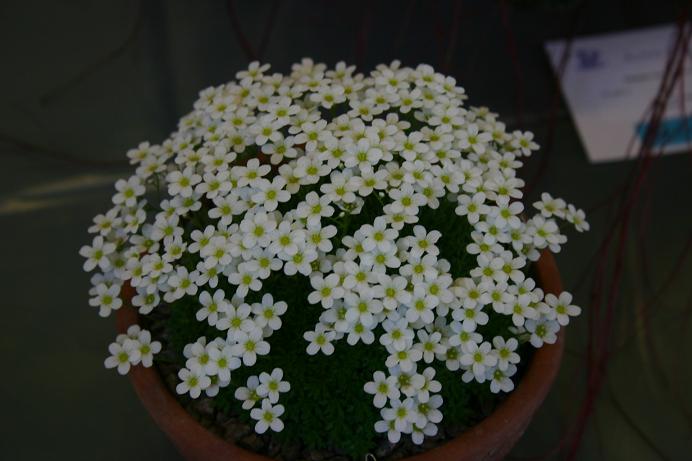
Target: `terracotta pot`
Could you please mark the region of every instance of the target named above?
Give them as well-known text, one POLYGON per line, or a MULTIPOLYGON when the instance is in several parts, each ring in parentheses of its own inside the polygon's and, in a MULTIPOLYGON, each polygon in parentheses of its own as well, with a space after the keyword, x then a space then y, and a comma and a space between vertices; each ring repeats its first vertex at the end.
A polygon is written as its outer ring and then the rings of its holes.
MULTIPOLYGON (((522 379, 516 388, 508 397, 488 418, 456 438, 428 451, 406 459, 405 461, 481 461, 500 460, 506 455, 524 432, 537 408, 541 405, 553 382, 560 365, 564 344, 564 330, 560 331, 556 344, 547 345, 536 351, 522 379)), ((202 427, 191 415, 187 413, 165 386, 155 368, 136 366, 131 370, 129 375, 139 398, 154 420, 167 435, 187 461, 272 461, 267 457, 251 452, 223 439, 202 427)), ((536 267, 538 283, 548 293, 558 294, 562 289, 558 271, 554 259, 550 253, 544 252, 536 267)), ((138 314, 131 308, 124 307, 117 311, 118 332, 125 332, 128 326, 136 322, 138 314)))

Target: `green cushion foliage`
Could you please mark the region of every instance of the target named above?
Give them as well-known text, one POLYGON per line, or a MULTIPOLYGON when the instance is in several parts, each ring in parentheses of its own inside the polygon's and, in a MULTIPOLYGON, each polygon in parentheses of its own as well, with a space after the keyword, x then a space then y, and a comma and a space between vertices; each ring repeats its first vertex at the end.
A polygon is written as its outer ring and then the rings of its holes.
MULTIPOLYGON (((303 338, 303 333, 314 328, 323 309, 320 305, 312 305, 307 302, 307 295, 312 290, 308 278, 299 274, 291 276, 278 272, 265 281, 262 293, 250 293, 245 301, 250 303, 259 301, 263 293, 271 292, 275 299, 287 302, 288 310, 282 317, 282 327, 266 340, 271 344, 270 354, 259 357, 255 365, 232 371, 232 383, 220 391, 213 401, 217 410, 236 416, 251 426, 255 423, 234 396, 235 388, 246 385, 248 376, 283 368, 284 379, 291 383, 291 390, 281 396, 280 402, 286 409, 284 416, 285 430, 268 436, 280 442, 312 449, 326 449, 357 459, 372 451, 383 437, 374 431, 374 424, 381 416, 372 403, 372 397, 363 391, 363 387, 377 370, 385 371, 386 350, 377 340, 371 345, 358 344, 352 347, 343 339, 335 343, 335 352, 330 357, 320 353, 310 357, 305 350, 307 343, 303 338)), ((431 365, 419 363, 420 371, 430 365, 435 368, 437 381, 441 381, 444 419, 440 427, 456 431, 477 423, 493 408, 500 397, 490 393, 488 384, 462 383, 461 371, 449 372, 444 363, 436 360, 431 365)), ((443 234, 437 244, 441 255, 451 263, 453 277, 466 276, 477 261, 464 250, 470 241, 471 225, 453 212, 456 204, 443 198, 438 209, 423 208, 419 223, 428 230, 437 229, 443 234)), ((196 320, 195 313, 199 306, 197 297, 186 297, 172 304, 165 328, 170 342, 165 345, 184 366, 183 347, 204 335, 208 341, 225 333, 196 320)), ((333 241, 337 244, 344 235, 350 235, 364 223, 371 222, 381 209, 380 199, 371 194, 360 215, 347 216, 338 223, 339 232, 333 241)), ((486 337, 506 331, 511 322, 511 317, 496 314, 489 308, 490 322, 477 330, 486 337)), ((283 207, 291 209, 314 186, 301 192, 283 207)), ((219 286, 230 294, 234 290, 221 276, 219 286)), ((410 234, 413 226, 407 225, 399 236, 410 234)), ((375 332, 376 339, 383 331, 379 325, 375 332)), ((191 260, 185 263, 193 268, 197 261, 191 260)), ((199 229, 200 223, 195 222, 194 227, 199 229)))

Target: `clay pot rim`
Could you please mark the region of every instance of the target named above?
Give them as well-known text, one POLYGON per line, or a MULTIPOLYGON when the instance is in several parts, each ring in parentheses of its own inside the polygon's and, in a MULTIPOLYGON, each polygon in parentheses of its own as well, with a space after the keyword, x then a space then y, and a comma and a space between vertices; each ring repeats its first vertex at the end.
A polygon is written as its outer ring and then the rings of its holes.
MULTIPOLYGON (((401 461, 424 461, 460 459, 481 460, 494 452, 509 451, 501 442, 513 437, 513 442, 522 434, 528 422, 549 391, 559 369, 564 347, 564 328, 561 328, 556 342, 536 350, 523 377, 515 389, 487 418, 455 438, 425 452, 406 458, 401 461)), ((208 460, 235 459, 245 461, 274 461, 270 458, 244 449, 208 431, 181 406, 165 385, 155 368, 145 368, 139 365, 130 370, 130 378, 139 398, 157 424, 177 447, 183 456, 190 460, 208 460)), ((558 294, 563 290, 554 258, 549 252, 544 251, 535 266, 538 283, 546 293, 558 294)), ((125 306, 117 311, 117 328, 120 333, 125 332, 128 326, 137 322, 137 312, 125 306)))

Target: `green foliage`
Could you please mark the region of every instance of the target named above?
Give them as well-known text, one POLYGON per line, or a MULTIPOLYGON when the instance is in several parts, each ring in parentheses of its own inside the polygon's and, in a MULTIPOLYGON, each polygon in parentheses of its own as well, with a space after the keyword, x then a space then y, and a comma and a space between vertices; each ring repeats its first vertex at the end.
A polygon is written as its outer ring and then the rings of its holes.
MULTIPOLYGON (((371 399, 363 390, 363 384, 371 379, 374 371, 382 368, 387 355, 385 349, 379 344, 350 346, 343 341, 335 344, 335 353, 329 357, 322 354, 308 356, 305 351, 306 341, 302 338, 303 332, 313 329, 322 310, 321 306, 308 304, 305 299, 310 287, 307 278, 302 276, 284 277, 272 279, 273 292, 287 300, 290 307, 282 319, 283 326, 269 338, 272 349, 270 354, 259 358, 257 364, 251 368, 242 368, 234 373, 235 385, 243 385, 250 375, 278 367, 284 369, 284 378, 291 383, 291 391, 281 397, 281 402, 287 410, 284 416, 285 430, 272 436, 285 443, 302 444, 310 448, 330 448, 355 457, 366 453, 372 445, 375 434, 372 428, 379 415, 372 405, 371 399)), ((221 408, 241 412, 239 402, 233 397, 234 385, 222 390, 216 400, 221 408)))
MULTIPOLYGON (((276 367, 284 370, 284 379, 291 383, 291 390, 281 396, 280 402, 287 409, 282 418, 285 424, 284 431, 263 436, 281 443, 308 449, 328 450, 357 459, 372 451, 383 438, 373 427, 381 413, 372 405, 372 397, 362 389, 377 370, 386 371, 384 363, 388 354, 376 339, 374 344, 349 346, 344 339, 335 343, 335 351, 331 356, 307 354, 303 332, 314 329, 323 307, 307 303, 307 295, 312 290, 308 278, 299 274, 290 277, 281 272, 273 274, 263 282, 264 290, 260 293, 250 293, 244 300, 249 303, 258 302, 266 291, 288 304, 288 310, 282 317, 282 327, 267 339, 272 348, 268 356, 259 356, 255 365, 234 370, 231 385, 220 390, 213 402, 217 410, 254 426, 254 421, 234 396, 235 390, 246 383, 249 376, 271 371, 276 367)), ((436 378, 442 385, 444 419, 441 426, 449 433, 455 433, 481 421, 501 398, 489 392, 488 384, 462 383, 461 372, 449 372, 443 362, 436 361, 430 365, 436 370, 436 378)), ((471 227, 466 219, 454 214, 456 204, 442 197, 438 209, 421 208, 419 224, 429 230, 439 230, 443 236, 437 242, 441 257, 450 261, 452 277, 465 277, 475 264, 475 257, 465 251, 470 240, 471 227)), ((196 320, 195 313, 200 307, 197 296, 186 296, 170 305, 167 316, 162 310, 165 356, 172 357, 179 367, 184 366, 183 348, 203 335, 210 341, 217 337, 225 337, 225 333, 196 320)), ((344 236, 351 235, 362 225, 373 222, 389 199, 374 193, 367 197, 361 213, 337 215, 326 220, 338 228, 333 241, 336 247, 344 236)), ((507 331, 511 319, 490 312, 490 322, 479 330, 484 336, 507 331)), ((281 213, 293 209, 312 191, 319 191, 320 183, 302 188, 289 201, 278 206, 281 213)), ((201 229, 212 223, 206 212, 194 213, 184 224, 186 236, 194 229, 201 229)), ((195 255, 186 255, 182 263, 191 271, 200 259, 195 255)), ((221 275, 218 287, 226 292, 229 299, 235 290, 221 275)), ((410 114, 398 114, 416 127, 421 124, 410 114)), ((408 225, 399 233, 400 237, 412 234, 413 225, 408 225)), ((384 332, 379 326, 374 332, 377 339, 384 332)), ((245 152, 242 158, 254 156, 257 152, 245 152)), ((335 108, 331 116, 343 109, 335 108)))
MULTIPOLYGON (((270 355, 258 357, 257 363, 251 367, 243 367, 233 372, 231 385, 222 389, 213 400, 217 409, 254 425, 249 415, 234 396, 235 388, 245 385, 249 376, 279 368, 284 369, 284 379, 290 382, 291 390, 282 396, 280 402, 286 409, 284 416, 285 429, 279 433, 272 433, 268 436, 282 443, 310 449, 326 449, 358 459, 375 448, 382 435, 375 433, 373 426, 379 418, 379 410, 372 405, 372 397, 364 392, 363 386, 377 370, 385 371, 386 350, 376 340, 375 344, 350 346, 343 340, 336 342, 334 355, 307 355, 303 332, 314 329, 323 307, 307 303, 307 295, 311 290, 308 278, 299 274, 291 277, 276 272, 264 281, 265 292, 271 292, 275 299, 287 302, 289 308, 282 318, 282 327, 266 340, 272 345, 270 355)), ((443 362, 435 361, 436 378, 442 385, 444 427, 456 432, 477 423, 497 401, 498 397, 490 393, 487 384, 462 383, 461 372, 449 372, 443 362)), ((424 208, 419 221, 427 230, 438 229, 443 235, 437 243, 441 256, 451 262, 453 277, 467 276, 476 259, 464 250, 470 240, 471 225, 454 213, 455 204, 443 198, 437 210, 424 208)), ((186 297, 172 305, 166 328, 169 341, 167 345, 183 363, 182 348, 204 335, 209 340, 224 334, 194 318, 199 305, 196 297, 186 297)), ((333 221, 339 230, 334 243, 380 214, 383 199, 371 194, 360 215, 346 215, 333 221)), ((490 313, 490 323, 480 329, 483 334, 506 331, 510 318, 490 313)), ((232 294, 233 288, 220 276, 219 287, 232 294)), ((259 301, 263 293, 252 293, 245 299, 249 303, 259 301)), ((400 235, 411 234, 411 225, 404 228, 400 235)), ((300 200, 308 191, 301 192, 294 200, 300 200)), ((379 326, 375 331, 376 338, 383 332, 379 326)), ((288 203, 287 208, 295 207, 295 203, 288 203)), ((192 267, 197 261, 190 261, 192 267)))

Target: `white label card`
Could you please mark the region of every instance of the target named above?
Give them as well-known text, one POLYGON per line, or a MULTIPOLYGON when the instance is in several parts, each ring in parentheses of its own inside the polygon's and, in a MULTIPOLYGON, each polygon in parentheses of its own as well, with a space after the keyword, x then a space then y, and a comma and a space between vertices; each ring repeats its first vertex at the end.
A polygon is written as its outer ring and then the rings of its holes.
MULTIPOLYGON (((676 39, 676 28, 673 24, 616 33, 575 38, 572 43, 570 56, 565 67, 561 83, 563 93, 590 161, 594 163, 622 160, 626 158, 628 146, 633 142, 630 158, 636 154, 646 131, 647 111, 657 93, 669 55, 676 39)), ((691 48, 685 60, 683 77, 672 93, 654 143, 654 147, 662 147, 665 153, 688 151, 692 149, 692 96, 691 48)), ((545 46, 553 68, 557 72, 566 44, 566 40, 548 41, 545 46)))

